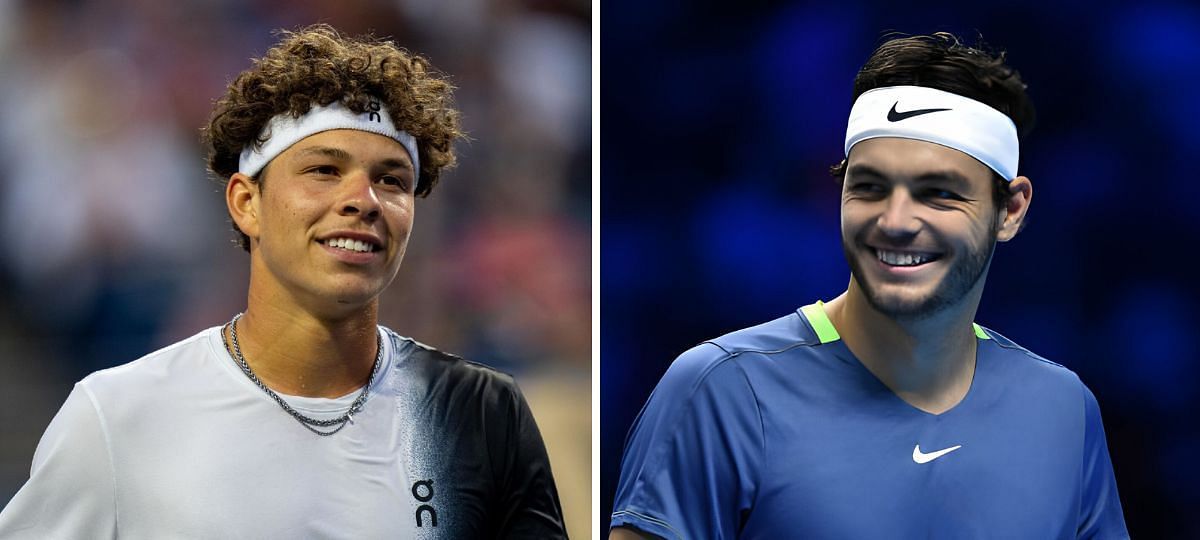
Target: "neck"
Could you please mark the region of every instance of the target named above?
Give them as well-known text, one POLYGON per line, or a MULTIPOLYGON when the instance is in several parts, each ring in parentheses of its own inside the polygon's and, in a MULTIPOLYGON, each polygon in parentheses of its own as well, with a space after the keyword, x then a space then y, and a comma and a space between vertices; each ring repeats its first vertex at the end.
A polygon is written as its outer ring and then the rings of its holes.
POLYGON ((958 303, 930 316, 919 319, 898 319, 880 312, 872 306, 853 278, 847 292, 825 304, 826 312, 846 345, 868 370, 902 399, 917 408, 933 414, 939 414, 953 408, 967 395, 974 375, 977 343, 972 324, 982 290, 983 279, 958 303))
POLYGON ((337 317, 322 317, 275 297, 255 293, 253 286, 248 298, 247 310, 237 325, 240 348, 247 363, 262 382, 277 392, 290 395, 329 398, 341 397, 360 388, 368 381, 377 353, 377 301, 373 301, 358 311, 337 317))

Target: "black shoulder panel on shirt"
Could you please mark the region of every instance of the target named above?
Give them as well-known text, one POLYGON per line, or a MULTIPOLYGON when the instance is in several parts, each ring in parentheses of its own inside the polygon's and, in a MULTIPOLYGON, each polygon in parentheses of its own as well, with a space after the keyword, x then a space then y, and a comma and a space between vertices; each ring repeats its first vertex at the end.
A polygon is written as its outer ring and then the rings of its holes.
POLYGON ((525 400, 512 376, 495 369, 393 334, 399 377, 410 377, 407 388, 416 394, 409 402, 416 404, 413 437, 424 439, 421 445, 432 453, 430 461, 439 464, 428 479, 435 488, 440 485, 451 491, 452 507, 438 514, 443 524, 454 518, 453 536, 465 538, 565 538, 561 508, 541 435, 525 400))

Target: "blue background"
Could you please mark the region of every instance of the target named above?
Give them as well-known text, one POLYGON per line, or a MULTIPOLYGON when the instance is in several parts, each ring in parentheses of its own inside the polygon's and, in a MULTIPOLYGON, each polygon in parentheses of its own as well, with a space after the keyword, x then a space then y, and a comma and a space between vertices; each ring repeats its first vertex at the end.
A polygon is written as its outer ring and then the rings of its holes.
POLYGON ((1200 436, 1195 415, 1200 387, 1195 340, 1197 293, 1194 250, 1200 188, 1195 176, 1200 116, 1200 7, 1184 3, 992 2, 737 4, 609 1, 601 14, 601 258, 601 533, 605 537, 624 441, 632 420, 673 357, 704 339, 777 317, 818 299, 829 300, 844 291, 850 275, 840 249, 838 184, 826 172, 840 157, 854 74, 888 30, 915 34, 951 30, 973 44, 978 36, 1009 53, 1009 62, 1022 73, 1038 111, 1038 124, 1022 145, 1021 172, 1033 179, 1034 195, 1027 230, 997 250, 977 321, 1079 374, 1099 398, 1129 530, 1134 537, 1200 537, 1200 436))

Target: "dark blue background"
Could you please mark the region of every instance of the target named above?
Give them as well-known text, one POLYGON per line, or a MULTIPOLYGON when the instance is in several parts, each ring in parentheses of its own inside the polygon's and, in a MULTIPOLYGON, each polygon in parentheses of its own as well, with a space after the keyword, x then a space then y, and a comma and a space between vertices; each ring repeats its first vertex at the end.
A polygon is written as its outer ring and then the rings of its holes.
POLYGON ((1200 152, 1200 6, 1169 2, 1111 5, 1083 2, 938 3, 850 2, 804 5, 609 1, 602 9, 601 70, 602 318, 601 323, 601 534, 606 534, 624 440, 632 420, 673 357, 706 338, 777 317, 818 299, 829 300, 844 290, 850 276, 840 249, 838 185, 826 171, 839 160, 854 75, 886 31, 925 33, 944 30, 1005 49, 1027 82, 1040 119, 1022 146, 1021 172, 1033 179, 1034 195, 1027 229, 1012 242, 998 247, 977 321, 1077 372, 1100 400, 1129 530, 1135 538, 1200 537, 1200 431, 1196 426, 1198 391, 1195 247, 1200 191, 1195 162, 1200 152))

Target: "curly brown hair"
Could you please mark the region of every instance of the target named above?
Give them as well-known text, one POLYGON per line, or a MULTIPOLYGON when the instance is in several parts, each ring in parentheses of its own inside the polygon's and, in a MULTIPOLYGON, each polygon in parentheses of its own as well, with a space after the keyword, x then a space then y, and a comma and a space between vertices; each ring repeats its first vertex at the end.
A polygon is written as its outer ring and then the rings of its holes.
MULTIPOLYGON (((938 32, 931 35, 896 37, 886 41, 875 50, 855 77, 852 101, 868 90, 881 87, 905 85, 929 87, 957 94, 986 104, 1008 116, 1014 123, 1022 139, 1032 130, 1036 117, 1035 110, 1019 73, 1006 64, 1006 52, 994 52, 981 38, 974 47, 965 45, 955 35, 945 32, 938 32)), ((1011 198, 1008 180, 993 172, 993 201, 1000 208, 1011 198)), ((846 165, 845 159, 831 167, 831 174, 840 181, 844 180, 846 165)))
MULTIPOLYGON (((202 139, 207 151, 209 169, 223 185, 238 171, 240 152, 250 144, 261 145, 260 133, 271 118, 286 113, 298 118, 315 105, 323 106, 339 100, 356 113, 366 112, 369 96, 379 99, 388 109, 397 128, 406 131, 416 139, 420 166, 415 195, 423 198, 430 193, 443 170, 453 167, 457 163, 452 143, 464 136, 452 97, 453 86, 422 57, 398 48, 394 43, 369 35, 352 38, 344 36, 329 25, 318 24, 291 31, 280 31, 282 39, 261 58, 253 60, 253 67, 239 74, 216 103, 208 125, 202 131, 202 139)), ((248 251, 250 239, 235 226, 241 246, 248 251)), ((259 182, 265 176, 261 172, 252 180, 259 182)))

